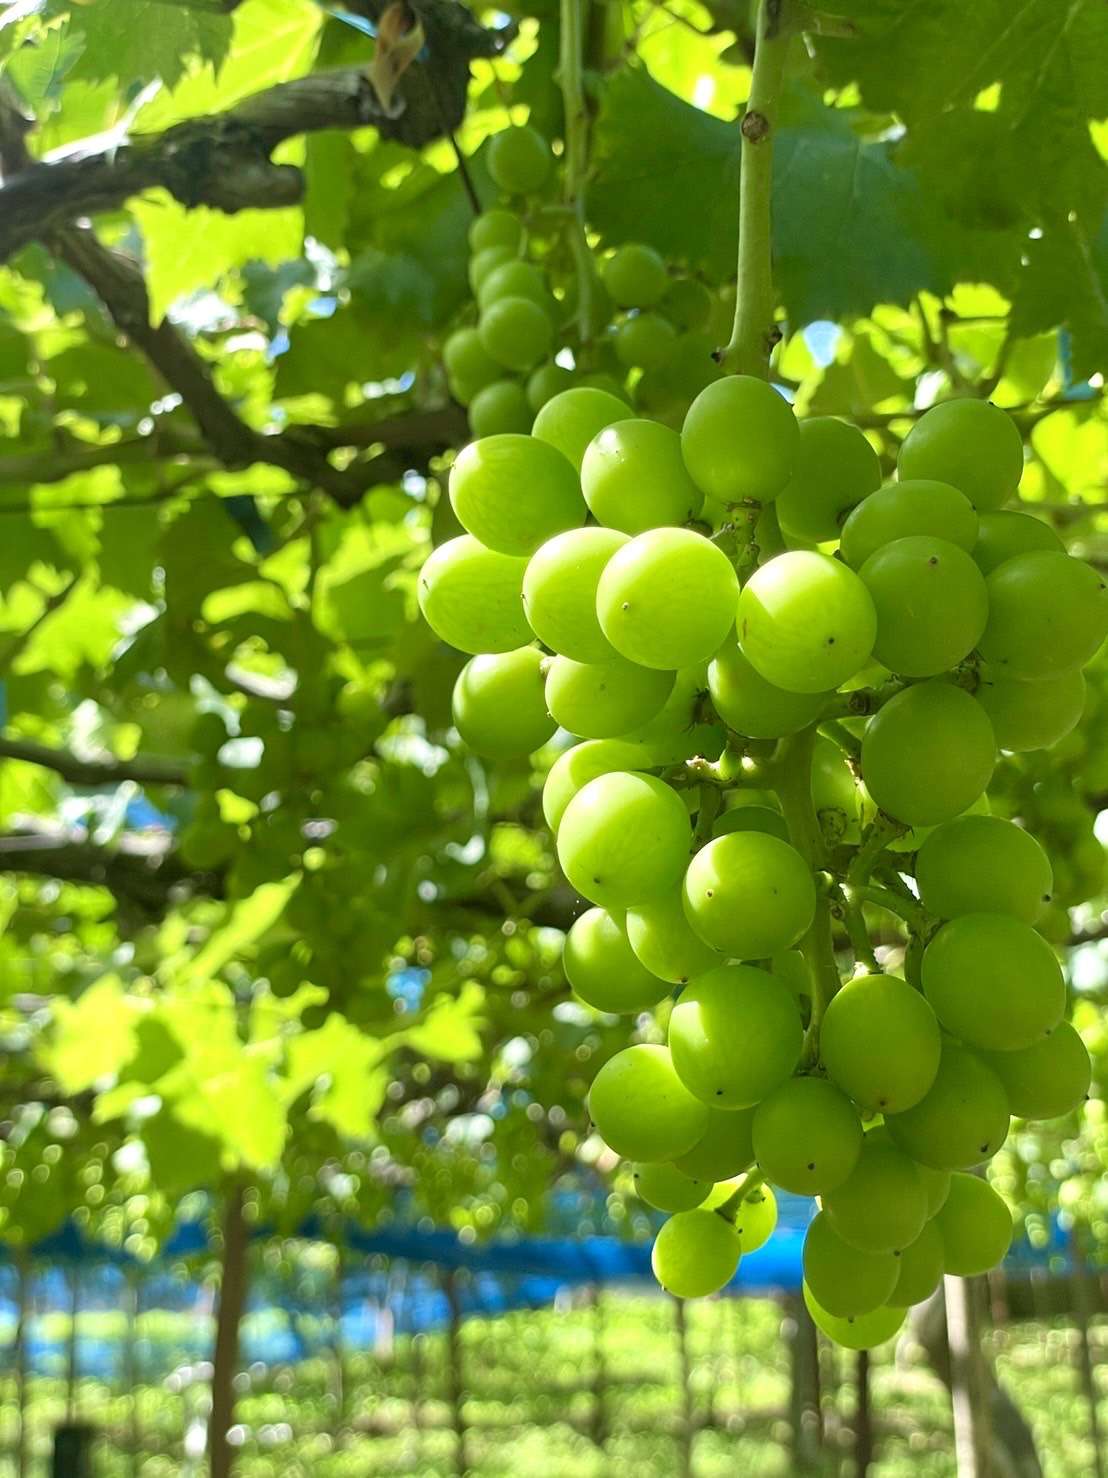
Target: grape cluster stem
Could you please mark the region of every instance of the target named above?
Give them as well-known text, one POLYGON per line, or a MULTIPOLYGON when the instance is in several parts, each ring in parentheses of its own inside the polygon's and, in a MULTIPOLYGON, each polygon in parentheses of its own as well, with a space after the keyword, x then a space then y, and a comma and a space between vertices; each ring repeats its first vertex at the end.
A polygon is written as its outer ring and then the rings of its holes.
POLYGON ((743 1179, 741 1183, 727 1200, 715 1209, 716 1214, 733 1225, 743 1204, 752 1192, 762 1186, 765 1180, 764 1173, 753 1168, 743 1179))

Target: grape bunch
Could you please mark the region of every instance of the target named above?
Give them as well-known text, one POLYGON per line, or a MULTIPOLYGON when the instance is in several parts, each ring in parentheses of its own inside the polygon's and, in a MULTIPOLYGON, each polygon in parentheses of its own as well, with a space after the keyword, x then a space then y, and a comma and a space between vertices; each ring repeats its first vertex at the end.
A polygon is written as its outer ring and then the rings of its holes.
MULTIPOLYGON (((1066 988, 1055 951, 1034 925, 1052 904, 1052 866, 1042 846, 1015 820, 991 812, 987 793, 999 758, 1058 745, 1075 728, 1086 701, 1083 671, 1108 632, 1108 593, 1096 571, 1069 555, 1045 522, 1009 508, 1024 466, 1021 436, 1009 416, 981 399, 946 400, 922 414, 900 447, 896 480, 883 484, 878 456, 862 431, 833 417, 799 420, 771 384, 736 374, 703 384, 677 430, 596 382, 520 390, 519 420, 466 445, 449 472, 449 503, 465 531, 433 551, 418 579, 421 611, 438 637, 470 656, 453 689, 454 726, 469 749, 492 760, 528 755, 559 739, 542 797, 564 876, 589 905, 565 938, 564 971, 583 1003, 630 1019, 635 1039, 601 1066, 588 1098, 595 1131, 628 1164, 641 1200, 668 1215, 652 1250, 657 1280, 678 1297, 700 1297, 721 1288, 775 1224, 773 1187, 819 1201, 804 1246, 805 1295, 815 1321, 840 1344, 863 1349, 888 1338, 945 1274, 978 1275, 1003 1259, 1013 1233, 1009 1208, 979 1172, 1005 1141, 1012 1116, 1049 1119, 1072 1110, 1089 1089, 1089 1055, 1066 1017, 1066 988), (880 964, 871 938, 877 917, 897 935, 880 964)), ((527 370, 553 341, 521 303, 547 310, 534 296, 487 298, 475 339, 499 366, 527 370)), ((477 258, 493 249, 486 221, 517 246, 496 210, 476 222, 477 258)), ((539 281, 515 254, 488 270, 521 283, 539 281)), ((473 398, 474 429, 490 424, 473 398)), ((625 286, 617 301, 647 304, 625 286)))

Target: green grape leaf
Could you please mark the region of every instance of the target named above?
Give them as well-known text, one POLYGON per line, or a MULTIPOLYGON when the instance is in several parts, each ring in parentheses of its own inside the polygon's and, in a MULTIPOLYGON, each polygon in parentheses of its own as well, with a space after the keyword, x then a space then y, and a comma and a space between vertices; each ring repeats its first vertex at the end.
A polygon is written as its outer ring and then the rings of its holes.
POLYGON ((235 1159, 250 1168, 262 1171, 273 1170, 280 1158, 287 1130, 287 1117, 265 1061, 242 1054, 234 1064, 195 1082, 189 1091, 180 1092, 173 1097, 171 1108, 174 1119, 191 1130, 216 1138, 235 1159))
POLYGON ((54 1029, 39 1049, 39 1060, 65 1093, 80 1093, 101 1079, 116 1075, 131 1060, 137 1045, 135 1010, 117 975, 107 975, 90 987, 73 1003, 60 998, 54 1002, 54 1029))
POLYGON ((190 58, 200 58, 217 66, 227 56, 232 34, 231 16, 215 10, 181 4, 164 4, 157 0, 112 0, 108 3, 72 11, 68 33, 84 42, 72 75, 91 80, 118 78, 123 82, 161 80, 172 86, 184 75, 190 58))
POLYGON ((307 1089, 315 1087, 309 1117, 329 1124, 340 1134, 360 1138, 370 1135, 390 1077, 379 1065, 384 1049, 382 1043, 366 1036, 338 1014, 332 1014, 321 1028, 290 1039, 287 1047, 285 1101, 290 1106, 307 1089))
POLYGON ((300 874, 296 873, 278 882, 265 883, 232 907, 225 923, 214 931, 197 955, 182 970, 178 979, 178 984, 189 985, 212 980, 224 966, 257 941, 280 920, 289 901, 300 882, 300 874))
POLYGON ((481 1055, 482 1043, 479 1028, 483 1024, 478 1014, 484 1005, 485 995, 483 988, 475 982, 467 982, 457 997, 441 997, 433 1003, 423 1020, 402 1033, 407 1044, 425 1055, 447 1061, 473 1060, 481 1055))
POLYGON ((197 1187, 214 1189, 221 1178, 221 1143, 218 1138, 184 1123, 170 1111, 164 1108, 151 1118, 144 1121, 141 1128, 141 1138, 145 1148, 153 1183, 173 1202, 197 1187))

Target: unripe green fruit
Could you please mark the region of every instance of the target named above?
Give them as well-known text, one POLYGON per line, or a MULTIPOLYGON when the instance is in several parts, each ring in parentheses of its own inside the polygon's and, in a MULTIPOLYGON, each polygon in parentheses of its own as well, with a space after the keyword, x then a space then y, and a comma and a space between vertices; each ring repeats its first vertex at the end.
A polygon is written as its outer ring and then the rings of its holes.
POLYGON ((658 1235, 652 1253, 652 1267, 659 1284, 674 1296, 682 1298, 702 1297, 718 1291, 729 1282, 736 1272, 741 1254, 741 1242, 733 1226, 713 1211, 698 1209, 678 1214, 665 1223, 658 1235))
POLYGON ((714 1184, 729 1180, 751 1167, 755 1161, 751 1135, 754 1110, 750 1108, 736 1111, 710 1107, 707 1128, 691 1149, 677 1159, 676 1165, 685 1174, 714 1184))
POLYGON ((468 407, 468 417, 471 433, 475 439, 506 433, 525 433, 530 429, 531 411, 523 388, 516 380, 500 379, 483 387, 471 397, 468 407))
POLYGON ((795 1000, 776 978, 761 970, 745 965, 724 965, 704 975, 687 985, 673 1008, 669 1024, 669 1043, 674 1065, 683 1082, 702 1102, 727 1110, 753 1106, 793 1073, 804 1041, 795 1000))
POLYGON ((812 1077, 795 1077, 770 1093, 754 1110, 753 1141, 758 1164, 772 1184, 799 1195, 824 1195, 842 1184, 853 1171, 862 1147, 863 1135, 859 1116, 847 1097, 827 1081, 812 1077))
POLYGON ((1013 1235, 1012 1216, 1006 1204, 987 1182, 974 1175, 956 1174, 952 1177, 950 1195, 934 1220, 942 1241, 945 1271, 949 1274, 965 1277, 978 1276, 999 1265, 1008 1251, 1013 1235))
POLYGON ((747 499, 762 503, 771 500, 785 487, 793 473, 799 446, 799 427, 790 405, 767 383, 752 376, 728 376, 702 389, 690 407, 681 432, 684 460, 694 480, 706 495, 728 505, 747 499))
POLYGON ((651 1008, 668 994, 668 985, 645 969, 631 951, 621 921, 603 909, 593 907, 577 918, 567 934, 563 952, 563 967, 570 984, 581 999, 596 1009, 617 1014, 632 1015, 651 1008))
POLYGON ((601 272, 603 283, 613 301, 623 308, 649 308, 661 299, 668 287, 668 276, 664 260, 650 247, 634 243, 630 243, 618 248, 602 265, 601 272))
POLYGON ((707 1108, 686 1090, 674 1070, 667 1048, 642 1044, 622 1050, 604 1064, 594 1080, 588 1096, 588 1112, 600 1136, 617 1153, 629 1159, 647 1162, 670 1161, 689 1150, 701 1136, 708 1122, 707 1108))
POLYGON ((1017 426, 1005 412, 980 399, 964 398, 946 401, 931 408, 908 433, 901 446, 898 461, 898 474, 901 479, 932 478, 958 487, 980 511, 996 509, 1016 493, 1024 465, 1022 440, 1017 426))
POLYGON ((549 316, 538 304, 524 298, 505 297, 499 299, 482 311, 478 329, 482 344, 492 358, 507 368, 523 372, 531 369, 551 351, 555 332, 549 316))
POLYGON ((804 1280, 823 1306, 837 1317, 855 1316, 869 1312, 881 1306, 892 1292, 898 1278, 898 1262, 892 1251, 864 1252, 850 1245, 839 1235, 825 1209, 819 1212, 807 1228, 803 1253, 804 1280))
POLYGON ((546 139, 535 129, 528 125, 507 128, 493 136, 488 145, 486 160, 489 175, 500 190, 509 195, 525 195, 535 193, 547 182, 552 168, 552 155, 546 139))
POLYGON ((648 1206, 670 1214, 694 1209, 706 1199, 712 1188, 711 1182, 692 1179, 669 1164, 635 1163, 632 1167, 632 1177, 636 1193, 648 1206))
POLYGON ((524 647, 504 654, 485 654, 472 657, 460 673, 454 688, 452 705, 454 724, 465 743, 476 753, 493 759, 528 755, 551 739, 557 726, 548 713, 544 692, 543 655, 536 647, 524 647))

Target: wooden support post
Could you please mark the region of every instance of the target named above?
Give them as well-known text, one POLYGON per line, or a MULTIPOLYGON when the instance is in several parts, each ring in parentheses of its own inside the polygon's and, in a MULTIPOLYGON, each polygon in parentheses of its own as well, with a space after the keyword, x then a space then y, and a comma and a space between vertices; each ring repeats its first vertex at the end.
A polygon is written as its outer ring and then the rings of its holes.
POLYGON ((795 1468, 799 1473, 810 1472, 818 1467, 822 1442, 822 1425, 820 1409, 818 1354, 815 1326, 801 1296, 793 1293, 786 1301, 792 1379, 790 1404, 795 1468))
POLYGON ((463 1478, 467 1470, 467 1445, 464 1412, 464 1370, 461 1331, 461 1314, 456 1269, 447 1269, 444 1274, 444 1283, 449 1311, 447 1334, 446 1362, 447 1392, 455 1438, 455 1471, 459 1478, 463 1478))
POLYGON ((734 1382, 737 1411, 737 1419, 740 1426, 744 1424, 744 1395, 745 1389, 744 1366, 745 1353, 742 1341, 742 1303, 741 1296, 732 1294, 728 1300, 731 1312, 731 1329, 733 1356, 735 1363, 735 1378, 734 1382))
POLYGON ((142 1466, 141 1441, 141 1424, 139 1418, 139 1375, 136 1348, 138 1319, 141 1312, 140 1274, 137 1268, 128 1268, 125 1274, 127 1295, 126 1302, 126 1325, 123 1350, 124 1377, 128 1392, 130 1467, 132 1478, 137 1478, 142 1466))
POLYGON ((691 1367, 688 1345, 688 1334, 684 1300, 674 1297, 673 1301, 678 1354, 678 1376, 680 1388, 680 1409, 678 1427, 678 1463, 677 1472, 680 1478, 691 1478, 694 1437, 694 1414, 691 1385, 691 1367))
POLYGON ((234 1382, 238 1364, 240 1327, 248 1287, 248 1231, 244 1213, 244 1186, 236 1179, 226 1188, 223 1224, 223 1257, 217 1310, 212 1382, 212 1398, 207 1440, 211 1478, 231 1478, 234 1464, 234 1452, 228 1440, 234 1417, 234 1382))
POLYGON ((31 1300, 32 1295, 31 1272, 27 1254, 20 1250, 16 1260, 17 1290, 17 1318, 14 1353, 17 1413, 16 1478, 28 1478, 28 1429, 27 1416, 29 1391, 28 1352, 30 1325, 32 1315, 31 1300))
POLYGON ((346 1426, 347 1407, 346 1351, 343 1329, 345 1257, 343 1247, 336 1241, 335 1248, 336 1260, 332 1288, 331 1311, 331 1347, 333 1366, 334 1435, 336 1442, 340 1442, 346 1426))
POLYGON ((947 1276, 944 1280, 944 1289, 950 1364, 956 1462, 959 1478, 991 1478, 990 1386, 981 1349, 977 1301, 978 1285, 976 1280, 947 1276))
POLYGON ((1079 1379, 1088 1411, 1088 1426, 1093 1455, 1092 1471, 1096 1478, 1105 1478, 1105 1465, 1100 1430, 1094 1360, 1089 1337, 1089 1320, 1094 1307, 1093 1288, 1080 1233, 1075 1227, 1070 1235, 1072 1266, 1071 1282, 1074 1312, 1078 1335, 1079 1379))
POLYGON ((80 1309, 80 1277, 78 1265, 75 1261, 67 1271, 68 1275, 70 1298, 70 1318, 67 1345, 66 1403, 66 1423, 72 1426, 76 1417, 78 1370, 78 1320, 80 1309))
POLYGON ((589 1292, 592 1309, 593 1359, 593 1378, 592 1385, 593 1401, 591 1415, 591 1440, 600 1452, 604 1452, 607 1435, 607 1407, 606 1403, 607 1371, 605 1351, 605 1311, 602 1286, 591 1284, 589 1292))
POLYGON ((854 1420, 854 1461, 856 1478, 867 1478, 874 1455, 872 1415, 870 1400, 870 1354, 866 1349, 857 1353, 855 1365, 856 1390, 854 1420))

